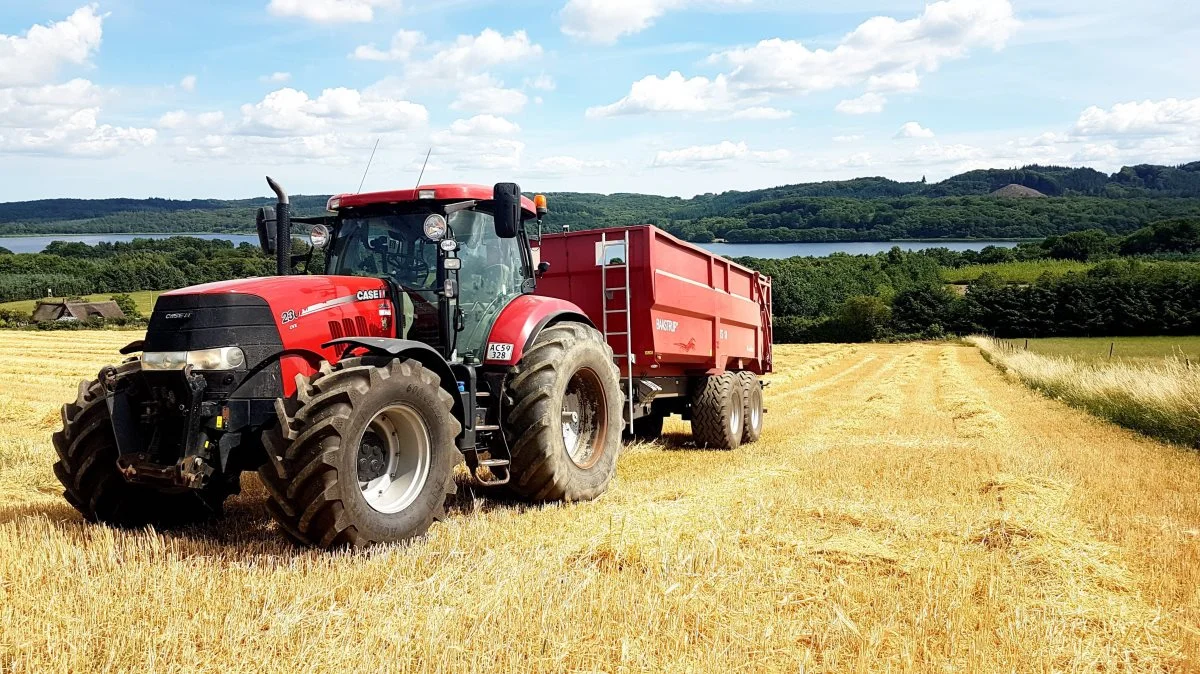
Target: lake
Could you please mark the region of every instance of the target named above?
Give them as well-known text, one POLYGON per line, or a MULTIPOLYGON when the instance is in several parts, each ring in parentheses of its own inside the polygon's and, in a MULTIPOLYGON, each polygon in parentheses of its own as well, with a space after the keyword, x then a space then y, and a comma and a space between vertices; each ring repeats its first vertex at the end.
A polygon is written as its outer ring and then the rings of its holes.
MULTIPOLYGON (((887 251, 896 246, 909 251, 941 247, 956 251, 980 250, 988 246, 1014 247, 1018 244, 1013 241, 976 240, 972 241, 919 241, 873 242, 787 243, 754 244, 738 243, 715 243, 702 245, 705 249, 727 257, 740 257, 745 256, 775 259, 799 256, 806 257, 823 257, 835 253, 844 253, 858 255, 868 255, 887 251)), ((40 252, 51 242, 57 240, 76 241, 92 245, 102 242, 127 242, 137 238, 165 238, 179 234, 93 234, 87 235, 32 236, 0 237, 0 246, 18 253, 31 253, 40 252)), ((230 240, 236 245, 244 242, 257 245, 257 236, 229 234, 189 234, 197 238, 230 240)))

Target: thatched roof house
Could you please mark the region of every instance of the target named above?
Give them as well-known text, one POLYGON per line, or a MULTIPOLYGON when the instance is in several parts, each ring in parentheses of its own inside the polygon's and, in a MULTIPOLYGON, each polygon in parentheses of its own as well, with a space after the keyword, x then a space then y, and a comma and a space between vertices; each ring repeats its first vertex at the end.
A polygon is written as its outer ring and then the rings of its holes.
POLYGON ((49 301, 38 303, 32 317, 35 322, 45 322, 78 320, 123 318, 124 314, 115 301, 86 302, 49 301))

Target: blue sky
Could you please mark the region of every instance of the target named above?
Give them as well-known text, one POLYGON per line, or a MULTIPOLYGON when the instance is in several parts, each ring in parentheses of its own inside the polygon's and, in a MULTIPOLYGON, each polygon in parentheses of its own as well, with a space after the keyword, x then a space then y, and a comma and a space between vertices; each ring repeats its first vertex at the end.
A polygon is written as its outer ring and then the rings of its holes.
POLYGON ((354 191, 374 143, 381 144, 365 189, 411 185, 429 148, 433 150, 425 182, 520 182, 530 189, 683 195, 867 175, 936 180, 970 168, 1045 163, 1086 165, 1109 171, 1134 162, 1178 163, 1200 159, 1200 4, 1175 0, 1139 4, 1112 0, 840 0, 513 0, 509 2, 388 0, 47 0, 0 5, 0 201, 50 197, 246 197, 265 193, 263 174, 276 176, 295 193, 354 191))

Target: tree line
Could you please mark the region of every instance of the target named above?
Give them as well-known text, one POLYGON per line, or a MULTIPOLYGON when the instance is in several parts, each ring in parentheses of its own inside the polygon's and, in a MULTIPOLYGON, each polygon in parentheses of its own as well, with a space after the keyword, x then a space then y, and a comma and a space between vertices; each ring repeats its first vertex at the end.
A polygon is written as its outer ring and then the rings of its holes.
MULTIPOLYGON (((1088 168, 1041 166, 971 171, 937 183, 895 181, 880 177, 779 186, 766 189, 704 194, 688 199, 639 194, 550 193, 549 229, 553 231, 653 223, 689 241, 778 242, 876 241, 913 238, 1040 238, 1095 228, 1110 234, 1125 234, 1159 220, 1200 216, 1200 161, 1179 166, 1138 165, 1108 175, 1088 168), (1039 191, 1047 198, 1018 199, 988 196, 1011 183, 1039 191)), ((273 203, 271 198, 177 201, 161 199, 49 200, 0 204, 0 234, 199 232, 251 233, 256 207, 273 203)), ((327 198, 323 195, 293 196, 293 209, 300 215, 322 214, 327 198)))

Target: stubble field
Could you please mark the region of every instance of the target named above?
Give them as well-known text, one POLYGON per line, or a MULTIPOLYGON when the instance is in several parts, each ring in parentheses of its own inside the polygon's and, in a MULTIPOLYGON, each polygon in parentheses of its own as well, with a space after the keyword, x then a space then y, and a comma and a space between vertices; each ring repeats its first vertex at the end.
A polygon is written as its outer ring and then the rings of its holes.
POLYGON ((697 451, 676 433, 661 443, 627 446, 613 490, 593 504, 523 508, 475 498, 464 484, 449 519, 417 543, 350 555, 302 550, 281 542, 264 512, 262 489, 248 477, 225 522, 178 532, 123 532, 87 524, 63 501, 51 468, 59 405, 131 338, 132 333, 0 333, 0 671, 666 671, 1188 671, 1200 664, 1200 454, 1147 440, 1031 392, 988 365, 974 348, 950 345, 818 345, 777 348, 778 371, 767 390, 768 422, 761 442, 731 453, 697 451))

